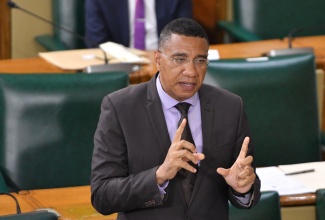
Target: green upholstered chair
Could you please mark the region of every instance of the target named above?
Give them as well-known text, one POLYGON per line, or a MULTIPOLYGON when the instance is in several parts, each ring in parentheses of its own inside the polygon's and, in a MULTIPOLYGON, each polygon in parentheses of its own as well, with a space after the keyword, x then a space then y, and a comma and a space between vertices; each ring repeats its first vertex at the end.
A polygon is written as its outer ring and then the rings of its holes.
POLYGON ((261 197, 257 205, 253 207, 250 209, 240 209, 236 208, 229 203, 229 219, 232 220, 281 220, 281 216, 280 201, 279 194, 275 191, 269 191, 267 192, 263 192, 261 193, 261 197))
POLYGON ((9 191, 7 185, 3 176, 2 172, 0 170, 0 193, 8 193, 9 191))
POLYGON ((285 38, 293 29, 310 27, 323 26, 323 29, 306 29, 295 34, 295 36, 314 35, 325 34, 325 18, 324 14, 325 2, 324 0, 286 0, 288 1, 280 0, 232 0, 232 14, 233 18, 232 21, 222 21, 218 22, 218 26, 225 30, 230 37, 230 41, 253 41, 267 39, 285 38))
POLYGON ((85 29, 85 21, 84 4, 85 0, 52 0, 52 4, 53 22, 58 26, 60 26, 70 31, 67 31, 57 27, 53 27, 53 35, 41 35, 35 37, 36 41, 44 47, 49 51, 53 51, 73 49, 79 49, 86 48, 84 41, 81 37, 85 36, 84 35, 85 29))
POLYGON ((0 74, 0 167, 10 191, 76 186, 89 184, 91 159, 93 147, 93 137, 99 118, 101 102, 104 96, 116 90, 126 87, 129 79, 128 74, 121 72, 111 72, 113 73, 75 74, 0 74))
POLYGON ((257 167, 269 166, 317 161, 321 161, 321 149, 317 102, 315 65, 314 56, 309 54, 304 55, 286 56, 269 58, 265 61, 250 62, 245 59, 239 59, 219 60, 210 62, 208 68, 205 83, 223 88, 241 96, 244 102, 244 107, 248 117, 255 149, 255 155, 254 160, 257 167))
POLYGON ((316 219, 319 220, 325 220, 325 189, 318 189, 316 192, 316 219))

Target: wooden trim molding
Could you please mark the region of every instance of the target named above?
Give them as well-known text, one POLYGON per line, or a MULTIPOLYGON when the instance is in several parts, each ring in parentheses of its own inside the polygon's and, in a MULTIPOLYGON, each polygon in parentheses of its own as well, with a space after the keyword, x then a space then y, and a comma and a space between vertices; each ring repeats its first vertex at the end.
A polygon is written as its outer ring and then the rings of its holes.
POLYGON ((0 59, 10 59, 11 57, 11 10, 7 5, 7 0, 0 0, 0 59))

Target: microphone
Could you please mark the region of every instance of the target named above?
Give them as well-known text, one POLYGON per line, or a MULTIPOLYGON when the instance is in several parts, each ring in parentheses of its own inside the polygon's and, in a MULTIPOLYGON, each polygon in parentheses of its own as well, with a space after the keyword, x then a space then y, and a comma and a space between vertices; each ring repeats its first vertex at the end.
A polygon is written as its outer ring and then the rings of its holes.
POLYGON ((325 25, 319 25, 315 26, 305 27, 293 29, 290 33, 289 31, 288 38, 288 44, 289 48, 292 48, 293 35, 297 33, 302 31, 315 29, 317 30, 321 29, 325 29, 325 25))
MULTIPOLYGON (((38 15, 32 12, 21 7, 14 2, 10 0, 8 0, 7 3, 7 4, 9 7, 14 9, 18 9, 30 15, 47 23, 51 25, 67 32, 71 34, 71 35, 84 41, 87 40, 92 42, 95 43, 94 41, 90 39, 80 35, 72 31, 57 24, 38 15)), ((102 48, 98 47, 103 53, 104 57, 104 61, 107 65, 109 61, 106 53, 102 48)))
POLYGON ((270 57, 280 56, 287 55, 301 54, 305 53, 309 53, 313 54, 314 52, 314 48, 311 47, 295 48, 292 47, 292 42, 294 38, 294 34, 304 31, 309 30, 315 29, 317 30, 321 29, 325 29, 325 25, 315 25, 317 26, 302 27, 296 28, 290 31, 287 36, 288 40, 288 48, 281 49, 277 49, 269 51, 269 52, 265 54, 270 57))

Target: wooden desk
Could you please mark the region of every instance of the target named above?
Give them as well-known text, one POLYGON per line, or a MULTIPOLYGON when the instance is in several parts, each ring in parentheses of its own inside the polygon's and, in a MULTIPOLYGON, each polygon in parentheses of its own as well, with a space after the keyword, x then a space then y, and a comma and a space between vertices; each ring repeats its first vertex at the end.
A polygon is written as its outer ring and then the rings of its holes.
POLYGON ((35 57, 37 58, 14 59, 10 59, 0 60, 0 72, 3 73, 70 73, 73 71, 65 71, 53 65, 52 65, 43 59, 39 57, 35 57))
MULTIPOLYGON (((63 70, 53 65, 40 57, 35 58, 15 59, 10 59, 0 60, 0 72, 3 73, 23 73, 21 74, 28 73, 63 73, 61 74, 68 73, 75 73, 78 71, 71 71, 63 70)), ((147 81, 149 80, 151 75, 153 75, 152 72, 156 71, 156 67, 153 65, 143 65, 139 71, 130 74, 130 79, 129 84, 136 84, 147 81)), ((153 52, 149 52, 152 60, 153 58, 153 52)))
POLYGON ((269 51, 273 49, 280 49, 285 48, 287 47, 286 43, 279 39, 274 39, 272 40, 258 41, 252 42, 248 42, 238 43, 226 44, 212 45, 211 44, 210 49, 216 49, 218 50, 220 55, 220 59, 240 58, 257 57, 263 56, 265 54, 269 51))
MULTIPOLYGON (((13 198, 7 195, 0 195, 0 214, 1 216, 4 215, 16 214, 16 204, 13 198)), ((17 199, 21 209, 21 212, 30 212, 35 210, 40 207, 35 204, 28 198, 24 196, 21 196, 16 193, 12 193, 16 198, 17 199)))
MULTIPOLYGON (((60 215, 60 220, 76 220, 80 219, 85 220, 89 219, 96 220, 116 220, 118 214, 114 214, 106 216, 102 215, 95 210, 92 206, 90 200, 90 186, 82 186, 80 187, 75 187, 59 188, 49 189, 31 190, 27 191, 25 190, 18 193, 12 193, 18 200, 21 207, 21 212, 28 212, 37 210, 42 209, 51 209, 56 212, 60 215)), ((9 196, 1 195, 0 198, 0 215, 12 214, 16 213, 16 206, 13 199, 9 196)))
MULTIPOLYGON (((273 49, 279 49, 288 47, 287 39, 282 40, 278 39, 269 40, 261 41, 240 43, 211 45, 209 49, 218 49, 221 59, 237 58, 258 57, 273 49)), ((66 71, 54 66, 43 59, 39 57, 35 58, 18 59, 4 60, 0 60, 0 72, 5 73, 70 73, 75 71, 66 71)), ((319 36, 317 37, 306 37, 296 38, 293 42, 293 47, 301 47, 310 46, 315 48, 317 68, 322 68, 325 72, 325 36, 319 36)), ((153 51, 148 51, 148 57, 151 61, 150 65, 143 65, 140 70, 140 71, 130 74, 130 83, 134 84, 147 81, 158 71, 153 61, 153 51)))
MULTIPOLYGON (((286 39, 282 40, 268 40, 252 42, 238 43, 229 44, 211 45, 210 48, 213 49, 217 49, 219 52, 221 60, 222 59, 237 58, 258 57, 262 56, 269 51, 273 49, 279 49, 288 48, 288 40, 286 39)), ((316 61, 317 68, 322 68, 325 72, 325 34, 324 36, 304 37, 296 38, 292 43, 293 48, 297 47, 313 47, 314 49, 316 61)))

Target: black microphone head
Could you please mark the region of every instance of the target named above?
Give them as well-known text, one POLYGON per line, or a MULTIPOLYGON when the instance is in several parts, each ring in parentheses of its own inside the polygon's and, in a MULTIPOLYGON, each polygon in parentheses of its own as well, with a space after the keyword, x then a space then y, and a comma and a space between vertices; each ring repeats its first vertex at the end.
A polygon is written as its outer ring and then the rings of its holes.
POLYGON ((18 8, 18 5, 10 0, 8 0, 7 5, 11 8, 18 8))

